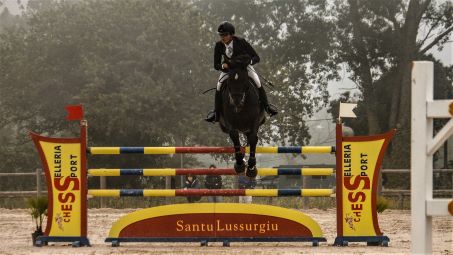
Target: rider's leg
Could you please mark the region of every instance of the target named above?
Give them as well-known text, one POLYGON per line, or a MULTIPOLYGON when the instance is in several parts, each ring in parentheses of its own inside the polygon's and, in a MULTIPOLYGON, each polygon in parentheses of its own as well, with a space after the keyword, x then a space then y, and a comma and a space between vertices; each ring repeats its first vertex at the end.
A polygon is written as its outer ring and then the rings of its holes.
POLYGON ((266 112, 272 116, 277 114, 278 113, 278 109, 273 105, 268 102, 268 99, 266 93, 264 89, 261 85, 258 75, 252 66, 249 65, 247 69, 249 77, 251 77, 258 89, 261 103, 266 111, 266 112))
POLYGON ((215 103, 214 110, 212 110, 210 111, 205 119, 206 121, 211 122, 217 122, 219 119, 219 112, 221 108, 221 95, 220 91, 222 83, 228 78, 228 73, 221 73, 217 84, 216 87, 215 99, 215 103))
POLYGON ((261 88, 258 88, 259 96, 261 103, 263 106, 266 112, 271 116, 278 114, 278 110, 276 106, 268 102, 267 96, 265 91, 263 87, 259 87, 261 88))

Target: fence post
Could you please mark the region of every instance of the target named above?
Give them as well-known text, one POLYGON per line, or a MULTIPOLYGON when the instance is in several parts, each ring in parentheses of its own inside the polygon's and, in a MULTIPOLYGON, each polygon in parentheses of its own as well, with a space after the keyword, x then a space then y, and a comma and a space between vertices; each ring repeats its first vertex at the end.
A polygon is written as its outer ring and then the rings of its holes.
MULTIPOLYGON (((302 201, 301 208, 305 209, 309 209, 308 207, 309 201, 308 197, 302 197, 302 201)), ((308 176, 301 176, 302 178, 302 186, 301 188, 303 189, 308 188, 308 176)))
POLYGON ((37 197, 38 199, 41 195, 41 170, 42 169, 38 168, 35 170, 36 176, 36 185, 37 197))
MULTIPOLYGON (((100 189, 106 189, 106 176, 100 176, 100 189)), ((100 197, 100 208, 104 208, 105 206, 105 202, 103 197, 100 197)))
POLYGON ((400 201, 399 206, 398 210, 399 209, 402 210, 404 206, 404 194, 400 194, 398 195, 399 199, 399 203, 400 201))

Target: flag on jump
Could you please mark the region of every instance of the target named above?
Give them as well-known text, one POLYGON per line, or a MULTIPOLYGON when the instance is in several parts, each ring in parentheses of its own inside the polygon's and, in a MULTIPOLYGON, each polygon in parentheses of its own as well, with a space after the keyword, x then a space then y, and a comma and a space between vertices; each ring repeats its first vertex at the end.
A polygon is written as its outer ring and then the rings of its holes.
POLYGON ((67 120, 82 120, 84 116, 83 115, 83 109, 82 105, 69 105, 65 106, 66 111, 67 109, 68 114, 66 117, 67 120))
POLYGON ((351 103, 341 103, 340 101, 339 118, 355 118, 357 117, 353 111, 354 108, 356 108, 357 104, 351 103))

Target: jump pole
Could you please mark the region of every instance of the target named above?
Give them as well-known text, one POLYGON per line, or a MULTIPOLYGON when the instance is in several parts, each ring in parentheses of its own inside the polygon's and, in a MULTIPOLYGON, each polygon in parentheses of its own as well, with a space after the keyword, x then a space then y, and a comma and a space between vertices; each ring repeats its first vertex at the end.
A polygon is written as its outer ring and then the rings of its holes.
POLYGON ((174 189, 176 190, 168 189, 92 189, 88 191, 88 195, 95 197, 123 197, 127 196, 140 197, 166 197, 185 196, 183 197, 192 196, 245 196, 268 197, 298 196, 301 197, 329 197, 334 195, 335 193, 334 189, 174 189))
MULTIPOLYGON (((197 175, 237 175, 236 171, 232 168, 218 168, 214 169, 198 168, 181 168, 177 169, 171 168, 156 168, 152 169, 88 169, 88 176, 132 176, 130 175, 138 176, 164 176, 197 175)), ((335 174, 335 168, 257 168, 257 176, 271 176, 290 175, 313 176, 327 176, 335 174)))

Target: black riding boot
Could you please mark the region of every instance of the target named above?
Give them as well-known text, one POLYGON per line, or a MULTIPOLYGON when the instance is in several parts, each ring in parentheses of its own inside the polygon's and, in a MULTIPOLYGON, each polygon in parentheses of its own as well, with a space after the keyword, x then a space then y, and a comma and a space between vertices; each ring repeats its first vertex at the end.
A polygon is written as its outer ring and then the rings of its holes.
POLYGON ((221 108, 221 92, 216 90, 215 97, 215 109, 210 111, 205 119, 206 121, 214 123, 219 121, 219 112, 221 108))
POLYGON ((262 87, 258 88, 259 93, 259 97, 262 105, 267 113, 271 116, 277 115, 278 111, 277 107, 271 104, 269 104, 266 93, 263 87, 261 86, 262 87))

